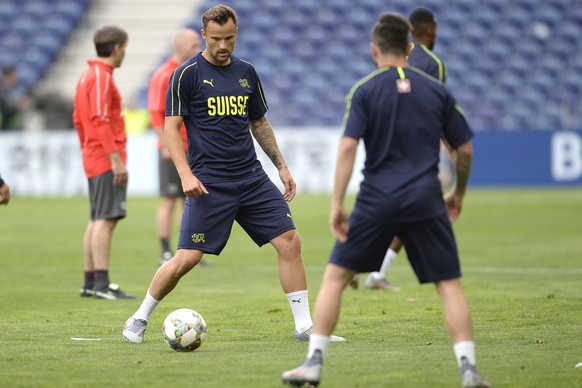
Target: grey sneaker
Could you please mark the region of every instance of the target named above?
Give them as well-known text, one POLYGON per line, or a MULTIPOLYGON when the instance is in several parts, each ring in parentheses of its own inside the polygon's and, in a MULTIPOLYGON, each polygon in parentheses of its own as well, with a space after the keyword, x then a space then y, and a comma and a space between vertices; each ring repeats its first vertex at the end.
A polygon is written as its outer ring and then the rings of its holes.
POLYGON ((125 292, 120 289, 120 286, 114 283, 110 283, 107 288, 99 290, 96 289, 94 295, 96 298, 112 300, 123 299, 134 299, 135 295, 125 292))
POLYGON ((123 333, 122 331, 123 336, 128 342, 135 343, 143 343, 144 339, 144 333, 147 328, 147 321, 141 319, 137 319, 130 317, 125 323, 123 327, 123 333))
POLYGON ((372 272, 367 276, 365 283, 366 288, 371 289, 381 289, 389 291, 399 291, 399 288, 395 287, 389 283, 387 279, 378 272, 372 272))
POLYGON ((461 360, 462 365, 460 371, 462 386, 464 388, 489 388, 491 387, 490 383, 484 380, 474 365, 469 364, 468 360, 464 356, 461 360))
MULTIPOLYGON (((312 331, 312 327, 301 333, 296 332, 295 335, 295 340, 299 342, 309 341, 309 336, 311 335, 312 331)), ((345 338, 333 335, 331 335, 330 338, 330 342, 346 342, 345 338)))
POLYGON ((315 387, 319 385, 321 379, 322 357, 320 350, 316 350, 311 358, 307 359, 300 365, 296 368, 282 373, 282 379, 285 384, 301 387, 315 387))

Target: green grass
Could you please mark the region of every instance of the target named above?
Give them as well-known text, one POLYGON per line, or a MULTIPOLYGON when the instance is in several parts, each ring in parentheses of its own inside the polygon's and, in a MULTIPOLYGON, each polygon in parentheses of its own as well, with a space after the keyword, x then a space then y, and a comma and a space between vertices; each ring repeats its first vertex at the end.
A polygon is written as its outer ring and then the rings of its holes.
MULTIPOLYGON (((88 214, 87 198, 56 199, 14 198, 8 207, 0 207, 0 387, 196 386, 201 387, 280 387, 280 373, 295 366, 305 356, 306 344, 294 342, 291 312, 280 288, 273 247, 257 248, 237 225, 221 257, 207 256, 216 265, 191 271, 155 311, 143 345, 127 344, 121 337, 121 324, 137 308, 156 269, 159 250, 154 223, 156 198, 129 198, 127 219, 120 222, 113 238, 111 279, 139 296, 137 300, 108 301, 80 298, 77 292, 82 283, 81 241, 88 214), (208 340, 194 353, 175 353, 162 340, 161 327, 165 315, 179 307, 192 307, 203 315, 208 325, 208 340), (101 338, 97 341, 73 341, 71 337, 101 338)), ((582 387, 582 369, 573 367, 582 360, 582 189, 504 190, 470 190, 460 220, 455 224, 464 275, 463 286, 473 312, 479 368, 496 387, 582 387)), ((349 339, 345 344, 332 343, 323 374, 322 387, 458 387, 458 372, 444 325, 440 301, 431 285, 420 286, 402 253, 388 276, 402 290, 396 294, 361 289, 344 293, 342 315, 336 333, 349 339)), ((328 197, 301 195, 291 203, 302 242, 313 305, 333 240, 327 228, 328 197)))

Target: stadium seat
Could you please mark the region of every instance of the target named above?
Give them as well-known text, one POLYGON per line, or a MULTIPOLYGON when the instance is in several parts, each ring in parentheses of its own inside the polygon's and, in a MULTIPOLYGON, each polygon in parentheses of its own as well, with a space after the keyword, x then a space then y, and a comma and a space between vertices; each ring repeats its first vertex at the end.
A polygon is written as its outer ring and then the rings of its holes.
POLYGON ((16 0, 3 0, 0 4, 0 50, 2 54, 0 60, 2 66, 18 64, 18 82, 17 89, 22 91, 30 89, 41 79, 53 62, 62 46, 88 7, 90 0, 53 0, 49 1, 37 0, 22 1, 16 0))

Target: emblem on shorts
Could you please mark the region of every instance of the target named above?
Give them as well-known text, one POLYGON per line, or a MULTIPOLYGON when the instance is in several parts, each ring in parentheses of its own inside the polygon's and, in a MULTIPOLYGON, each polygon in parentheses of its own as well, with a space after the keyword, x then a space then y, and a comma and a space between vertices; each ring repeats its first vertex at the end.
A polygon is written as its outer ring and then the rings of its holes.
POLYGON ((195 243, 205 243, 205 234, 203 233, 197 233, 192 235, 192 241, 195 243))
POLYGON ((287 217, 293 219, 292 215, 288 213, 287 212, 287 217))
POLYGON ((212 86, 213 87, 214 87, 213 83, 213 79, 212 79, 209 81, 205 79, 203 81, 204 84, 208 84, 212 86))
POLYGON ((239 84, 244 88, 249 88, 249 84, 247 79, 239 79, 239 84))

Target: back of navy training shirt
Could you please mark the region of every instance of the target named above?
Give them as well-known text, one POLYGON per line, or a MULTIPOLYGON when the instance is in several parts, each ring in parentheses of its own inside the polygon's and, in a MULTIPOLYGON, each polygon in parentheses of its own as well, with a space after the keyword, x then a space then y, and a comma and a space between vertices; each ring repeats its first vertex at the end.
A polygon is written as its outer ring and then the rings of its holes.
POLYGON ((344 135, 363 140, 366 152, 366 159, 363 171, 364 177, 357 200, 359 205, 370 217, 397 222, 415 221, 430 218, 445 211, 438 171, 440 141, 443 136, 454 149, 471 139, 473 134, 454 98, 445 85, 417 69, 382 67, 371 73, 353 86, 346 99, 346 113, 344 119, 344 135))
POLYGON ((410 66, 417 68, 432 76, 442 82, 446 82, 447 72, 446 64, 424 45, 420 44, 414 44, 413 49, 408 58, 408 62, 410 66))
POLYGON ((262 167, 256 156, 252 136, 250 132, 250 121, 257 120, 263 117, 268 109, 258 75, 251 64, 233 56, 229 65, 221 67, 210 63, 199 53, 188 60, 176 69, 170 81, 166 98, 166 116, 183 116, 188 136, 188 149, 190 165, 193 172, 203 183, 241 179, 249 176, 262 167))

